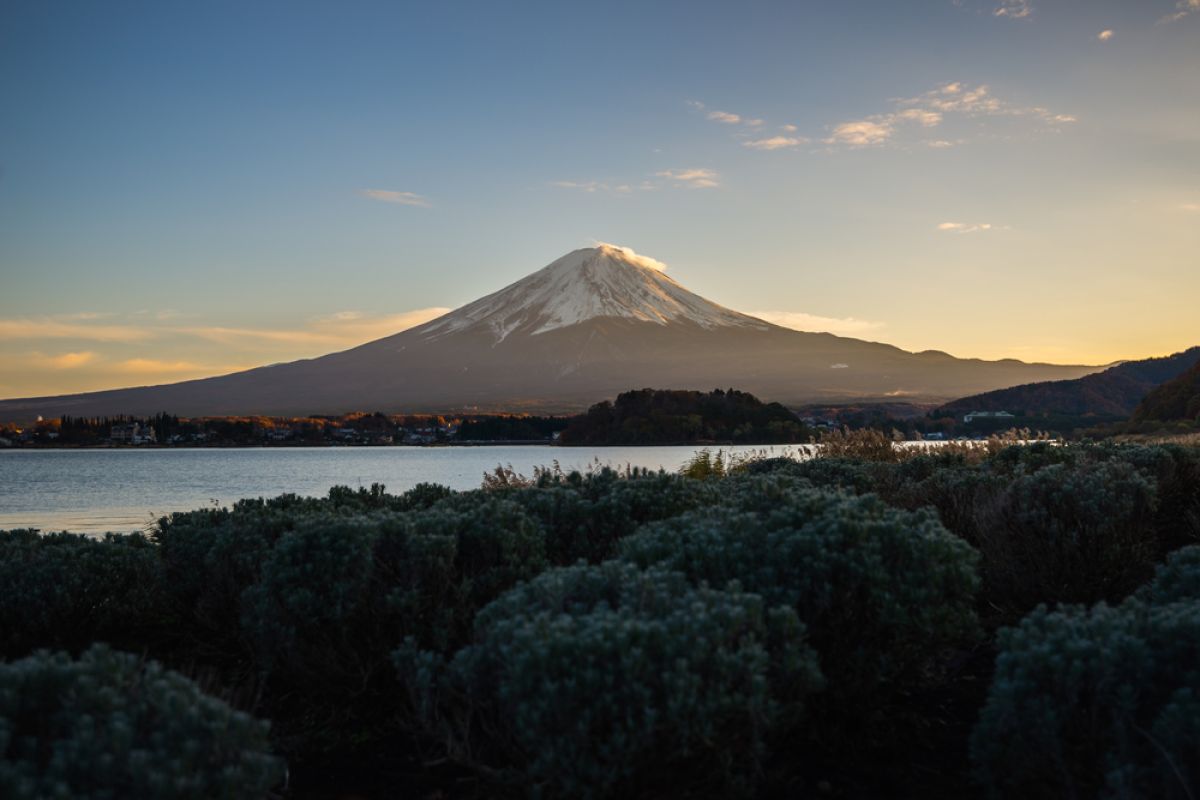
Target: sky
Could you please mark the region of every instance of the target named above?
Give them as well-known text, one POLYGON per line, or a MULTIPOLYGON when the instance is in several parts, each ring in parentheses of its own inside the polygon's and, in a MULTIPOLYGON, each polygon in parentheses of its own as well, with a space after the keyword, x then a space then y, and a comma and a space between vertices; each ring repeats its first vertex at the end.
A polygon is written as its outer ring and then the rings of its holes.
POLYGON ((0 398, 168 382, 324 354, 404 329, 505 286, 579 246, 612 241, 664 262, 674 280, 718 303, 787 325, 971 357, 1095 364, 1169 354, 1200 341, 1200 0, 963 0, 763 2, 454 3, 160 2, 55 3, 14 0, 0 5, 0 398))

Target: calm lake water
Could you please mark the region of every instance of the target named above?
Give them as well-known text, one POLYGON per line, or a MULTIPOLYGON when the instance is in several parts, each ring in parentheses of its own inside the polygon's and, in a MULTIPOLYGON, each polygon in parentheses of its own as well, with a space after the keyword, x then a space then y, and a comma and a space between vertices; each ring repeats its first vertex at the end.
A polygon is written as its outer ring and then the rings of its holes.
MULTIPOLYGON (((602 464, 678 470, 698 450, 694 447, 638 447, 572 448, 520 446, 420 448, 394 447, 184 449, 0 450, 0 530, 31 527, 47 531, 66 530, 91 534, 145 529, 163 514, 209 506, 227 506, 237 499, 292 494, 324 496, 332 486, 366 487, 382 482, 390 493, 400 493, 421 482, 439 483, 455 489, 478 489, 484 473, 501 464, 511 464, 520 474, 531 475, 535 466, 547 466, 557 460, 564 470, 583 469, 597 460, 602 464)), ((726 452, 766 451, 777 455, 795 452, 789 447, 725 447, 726 452)))

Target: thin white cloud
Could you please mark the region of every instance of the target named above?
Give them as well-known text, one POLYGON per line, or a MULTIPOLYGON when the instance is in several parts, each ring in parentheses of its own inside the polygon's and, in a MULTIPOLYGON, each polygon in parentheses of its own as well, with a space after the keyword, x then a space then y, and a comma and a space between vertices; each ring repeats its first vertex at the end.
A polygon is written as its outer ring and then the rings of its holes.
POLYGON ((877 330, 884 327, 886 323, 849 317, 840 318, 815 315, 803 312, 779 311, 768 310, 748 312, 752 316, 780 326, 802 331, 817 332, 825 332, 843 335, 861 334, 877 330))
POLYGON ((669 268, 664 262, 639 254, 629 247, 609 243, 598 240, 593 240, 595 246, 603 248, 609 248, 617 250, 636 263, 654 270, 665 273, 669 268))
POLYGON ((899 121, 908 121, 915 122, 924 127, 935 127, 941 123, 943 118, 940 112, 919 108, 910 108, 899 112, 895 115, 895 119, 899 121))
POLYGON ((575 189, 590 193, 609 190, 610 186, 607 183, 595 181, 564 181, 551 181, 550 185, 558 188, 575 189))
POLYGON ((1178 21, 1192 14, 1200 11, 1200 0, 1177 0, 1175 12, 1163 17, 1158 21, 1161 23, 1170 23, 1178 21))
POLYGON ((1097 39, 1102 42, 1106 42, 1112 39, 1115 34, 1113 30, 1109 29, 1106 29, 1097 34, 1097 39))
POLYGON ((84 313, 35 317, 0 319, 0 339, 76 339, 103 342, 131 342, 145 340, 154 336, 154 332, 137 326, 104 324, 91 324, 91 320, 97 319, 102 316, 84 313))
POLYGON ((76 369, 82 367, 96 359, 97 353, 90 351, 83 351, 79 352, 68 352, 57 355, 44 357, 44 363, 54 369, 63 370, 76 369))
POLYGON ((712 169, 704 168, 688 168, 690 169, 665 170, 657 172, 655 176, 665 179, 678 186, 695 189, 714 188, 720 186, 718 173, 712 169))
POLYGON ((765 124, 765 120, 760 118, 753 118, 744 120, 744 125, 754 128, 760 127, 765 124))
POLYGON ((793 133, 797 131, 798 127, 793 124, 785 124, 780 126, 780 130, 781 130, 787 133, 793 133))
POLYGON ((739 114, 715 110, 708 113, 707 118, 711 120, 729 124, 739 124, 742 120, 739 114))
POLYGON ((1191 213, 1200 213, 1200 203, 1185 203, 1180 206, 1180 210, 1191 213))
POLYGON ((304 328, 286 329, 246 328, 219 326, 193 326, 170 329, 174 332, 232 346, 242 346, 267 343, 285 345, 352 346, 400 332, 427 322, 452 310, 444 307, 431 307, 394 314, 373 315, 355 311, 345 311, 311 319, 304 328))
MULTIPOLYGON (((915 138, 911 134, 903 139, 898 135, 905 129, 922 129, 930 131, 940 128, 950 116, 958 120, 993 117, 1028 118, 1052 129, 1077 121, 1073 115, 1055 113, 1043 107, 1024 107, 996 98, 987 85, 969 86, 960 82, 951 82, 915 97, 892 99, 893 111, 873 115, 832 126, 824 143, 836 147, 862 148, 889 145, 901 141, 911 144, 915 138)), ((932 147, 946 147, 957 143, 942 136, 932 139, 917 136, 915 142, 932 147)))
POLYGON ((991 231, 1005 229, 990 223, 974 223, 952 222, 943 222, 936 227, 939 231, 965 234, 991 231))
POLYGON ((1001 0, 993 12, 993 16, 1014 19, 1022 19, 1030 17, 1033 12, 1033 8, 1031 0, 1001 0))
POLYGON ((699 111, 705 109, 706 105, 702 102, 694 100, 685 101, 686 105, 695 110, 699 111))
POLYGON ((742 143, 744 147, 753 149, 769 151, 782 149, 793 148, 806 144, 809 140, 802 137, 777 136, 755 140, 747 140, 742 143))
POLYGON ((835 126, 830 136, 823 141, 831 145, 842 145, 856 148, 876 146, 884 144, 890 140, 895 132, 894 122, 889 115, 842 123, 835 126))
POLYGON ((424 196, 410 192, 379 189, 364 189, 359 192, 364 197, 383 202, 394 204, 422 207, 429 207, 429 202, 424 196))

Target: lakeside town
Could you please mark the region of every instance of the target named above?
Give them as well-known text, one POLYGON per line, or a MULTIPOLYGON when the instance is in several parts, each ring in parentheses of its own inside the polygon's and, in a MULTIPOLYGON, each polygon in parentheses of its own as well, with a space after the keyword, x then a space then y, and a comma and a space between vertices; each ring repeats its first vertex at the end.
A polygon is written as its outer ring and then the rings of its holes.
MULTIPOLYGON (((295 418, 257 416, 186 418, 163 414, 142 418, 128 416, 86 419, 65 417, 25 424, 0 424, 0 447, 145 447, 406 446, 473 445, 504 443, 559 443, 564 430, 582 416, 485 415, 388 415, 377 412, 295 418)), ((818 415, 794 416, 796 428, 788 433, 787 440, 804 441, 843 427, 880 427, 879 420, 890 421, 895 438, 917 440, 983 439, 998 428, 1012 428, 1017 417, 1005 411, 976 411, 941 423, 942 430, 923 430, 906 421, 886 417, 843 419, 837 411, 818 415)), ((687 437, 693 441, 746 439, 746 436, 700 436, 687 437)), ((752 443, 772 443, 781 437, 768 432, 752 443)))

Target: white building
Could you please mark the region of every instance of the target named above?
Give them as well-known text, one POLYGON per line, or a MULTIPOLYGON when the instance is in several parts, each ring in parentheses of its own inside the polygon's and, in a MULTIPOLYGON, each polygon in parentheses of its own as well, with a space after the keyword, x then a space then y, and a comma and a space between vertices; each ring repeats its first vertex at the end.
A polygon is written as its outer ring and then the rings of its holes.
POLYGON ((1015 418, 1013 414, 1003 411, 974 411, 963 416, 963 423, 970 423, 975 419, 1001 421, 1010 420, 1015 418))

